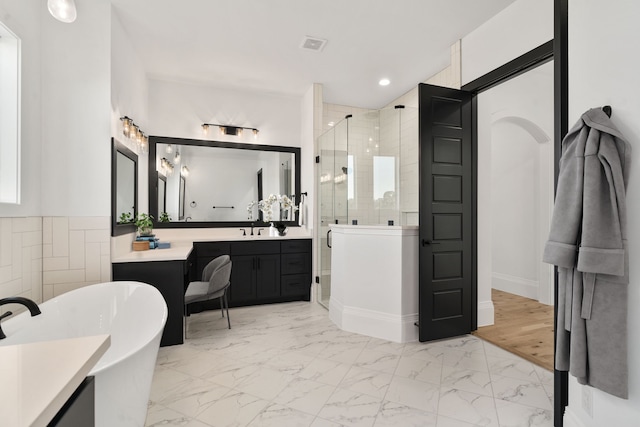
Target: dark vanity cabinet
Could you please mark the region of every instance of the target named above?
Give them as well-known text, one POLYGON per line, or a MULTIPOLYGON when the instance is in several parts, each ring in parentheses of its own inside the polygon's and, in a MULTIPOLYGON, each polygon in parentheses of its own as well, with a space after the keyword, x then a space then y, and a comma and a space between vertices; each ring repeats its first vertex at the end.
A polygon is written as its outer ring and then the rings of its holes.
POLYGON ((184 293, 189 282, 195 279, 193 268, 194 258, 193 253, 185 260, 112 263, 112 273, 114 281, 137 281, 150 284, 157 288, 163 296, 168 308, 168 316, 161 340, 161 346, 183 344, 183 329, 184 293))
MULTIPOLYGON (((240 241, 224 242, 195 242, 194 247, 197 257, 197 276, 199 280, 206 264, 217 256, 228 253, 231 257, 232 265, 231 285, 229 293, 229 305, 233 307, 267 303, 300 300, 310 301, 311 271, 311 239, 293 239, 290 240, 240 241)), ((205 303, 195 304, 194 311, 219 307, 217 300, 205 303)))

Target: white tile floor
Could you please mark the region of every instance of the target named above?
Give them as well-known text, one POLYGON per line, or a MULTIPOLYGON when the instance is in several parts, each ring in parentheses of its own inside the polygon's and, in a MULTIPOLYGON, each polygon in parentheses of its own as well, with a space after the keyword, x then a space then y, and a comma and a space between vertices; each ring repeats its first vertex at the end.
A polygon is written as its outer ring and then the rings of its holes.
POLYGON ((329 320, 327 311, 315 303, 291 303, 231 309, 231 331, 218 311, 195 314, 188 319, 189 337, 184 345, 161 348, 153 382, 146 425, 198 427, 216 426, 299 426, 322 427, 349 426, 442 427, 497 426, 552 426, 553 374, 475 337, 469 336, 429 343, 400 344, 342 331, 329 320))

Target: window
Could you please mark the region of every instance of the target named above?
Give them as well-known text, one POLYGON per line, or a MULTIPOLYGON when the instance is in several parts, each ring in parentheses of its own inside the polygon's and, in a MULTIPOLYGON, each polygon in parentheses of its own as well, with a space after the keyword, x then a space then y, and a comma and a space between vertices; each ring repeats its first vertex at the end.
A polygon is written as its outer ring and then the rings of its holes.
POLYGON ((0 203, 20 203, 20 40, 6 27, 0 21, 0 203))

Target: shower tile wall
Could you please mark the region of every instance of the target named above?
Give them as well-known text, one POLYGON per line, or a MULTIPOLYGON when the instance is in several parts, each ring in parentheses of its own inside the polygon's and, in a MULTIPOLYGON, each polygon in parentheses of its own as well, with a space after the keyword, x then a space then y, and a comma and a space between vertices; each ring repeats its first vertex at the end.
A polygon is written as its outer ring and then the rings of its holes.
MULTIPOLYGON (((29 298, 38 302, 42 302, 42 217, 27 217, 25 218, 0 218, 0 298, 11 296, 20 296, 29 298)), ((11 306, 13 312, 22 310, 17 306, 11 306)), ((6 311, 7 307, 1 307, 2 312, 6 311)))

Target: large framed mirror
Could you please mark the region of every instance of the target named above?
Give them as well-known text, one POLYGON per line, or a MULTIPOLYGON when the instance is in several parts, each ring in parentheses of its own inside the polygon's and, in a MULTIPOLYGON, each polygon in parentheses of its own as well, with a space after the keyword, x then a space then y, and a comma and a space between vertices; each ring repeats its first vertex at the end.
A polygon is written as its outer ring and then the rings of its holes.
POLYGON ((136 228, 133 222, 138 212, 137 205, 137 189, 138 157, 134 152, 118 141, 112 138, 112 173, 111 198, 112 236, 116 236, 133 232, 135 232, 136 228))
MULTIPOLYGON (((254 144, 245 144, 217 141, 149 136, 149 202, 151 215, 157 219, 161 216, 159 198, 166 197, 164 204, 170 222, 156 222, 154 228, 179 228, 248 226, 252 223, 257 224, 268 219, 263 217, 257 205, 258 201, 271 195, 285 195, 298 205, 300 198, 300 148, 254 144), (165 183, 159 184, 160 175, 166 178, 165 183)), ((298 213, 290 208, 284 208, 276 204, 272 210, 270 221, 281 221, 290 226, 297 226, 298 213)))

